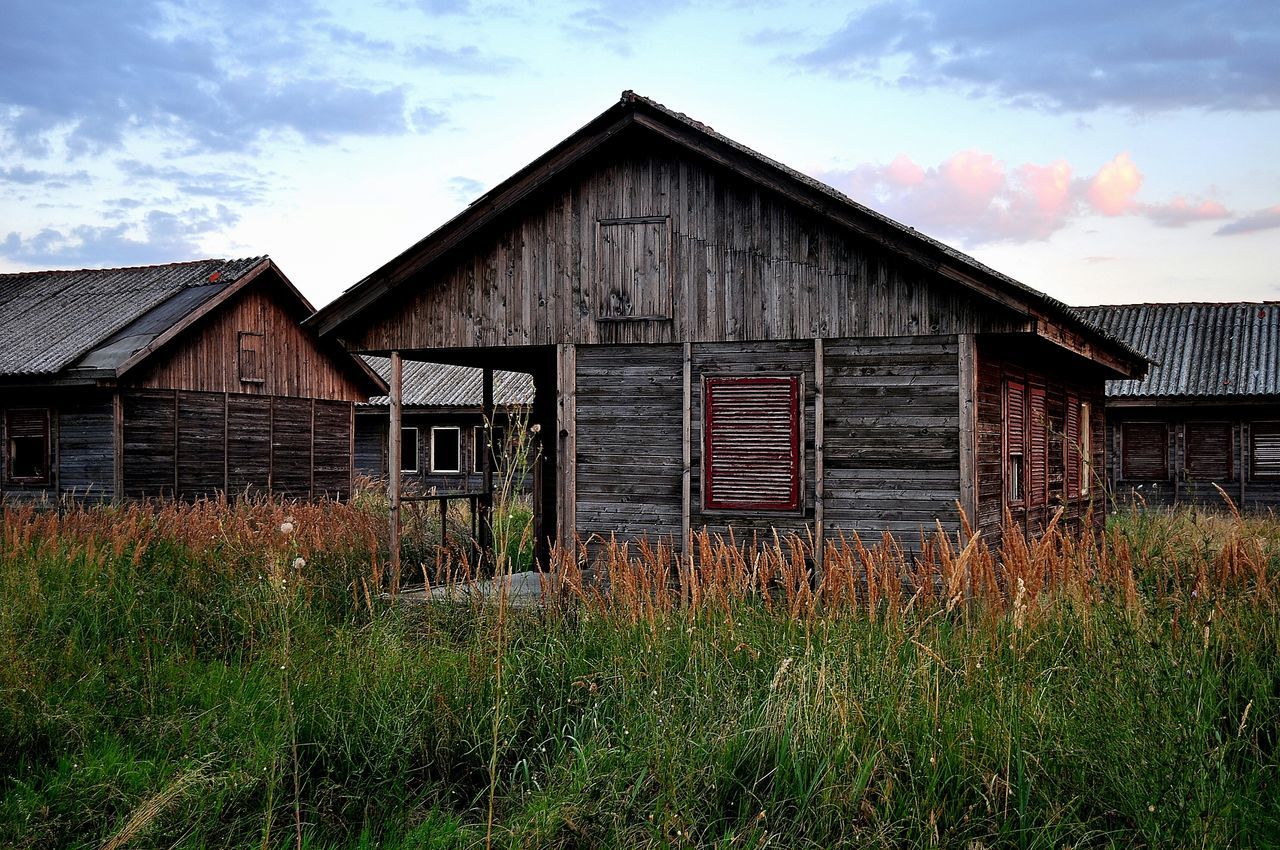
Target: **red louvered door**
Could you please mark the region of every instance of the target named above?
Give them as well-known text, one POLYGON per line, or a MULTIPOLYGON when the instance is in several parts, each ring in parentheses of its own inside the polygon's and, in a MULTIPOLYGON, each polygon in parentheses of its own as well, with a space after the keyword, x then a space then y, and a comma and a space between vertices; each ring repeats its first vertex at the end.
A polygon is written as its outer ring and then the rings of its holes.
POLYGON ((1025 406, 1025 386, 1021 381, 1007 380, 1005 386, 1005 446, 1004 487, 1006 503, 1012 505, 1021 505, 1025 499, 1026 470, 1025 457, 1025 431, 1026 423, 1025 406))
POLYGON ((1081 452, 1082 448, 1080 402, 1076 396, 1068 395, 1066 405, 1065 428, 1065 490, 1068 498, 1079 498, 1081 491, 1081 452))
POLYGON ((1045 504, 1047 497, 1048 471, 1048 425, 1045 387, 1032 385, 1029 390, 1028 399, 1027 446, 1028 454, 1026 490, 1029 504, 1036 505, 1045 504))
POLYGON ((704 504, 707 509, 770 510, 796 510, 800 504, 799 378, 794 376, 707 378, 705 384, 704 474, 704 504))

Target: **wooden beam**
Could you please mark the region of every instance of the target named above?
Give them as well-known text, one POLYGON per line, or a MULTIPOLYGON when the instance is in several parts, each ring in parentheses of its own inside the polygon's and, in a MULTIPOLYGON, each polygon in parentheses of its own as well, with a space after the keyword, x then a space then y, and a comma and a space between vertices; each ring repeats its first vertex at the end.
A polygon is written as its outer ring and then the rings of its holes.
POLYGON ((692 346, 690 342, 683 343, 682 384, 683 399, 682 404, 682 478, 681 487, 682 551, 687 558, 691 552, 691 465, 692 461, 691 440, 691 400, 692 346))
POLYGON ((576 350, 573 344, 558 344, 556 348, 557 356, 556 372, 558 465, 556 491, 557 515, 557 537, 559 546, 566 552, 572 553, 575 546, 576 524, 576 350))
POLYGON ((977 420, 976 405, 977 383, 977 365, 976 336, 970 333, 958 335, 958 361, 959 404, 958 435, 960 475, 960 505, 970 524, 976 527, 978 512, 978 492, 976 460, 977 447, 976 442, 977 420))
POLYGON ((825 493, 825 460, 824 437, 825 407, 825 382, 824 345, 823 338, 814 338, 815 396, 814 428, 815 444, 814 521, 815 530, 814 549, 814 562, 818 581, 823 578, 825 541, 824 511, 825 493))
POLYGON ((492 367, 487 366, 482 368, 482 402, 481 409, 484 439, 482 441, 482 482, 484 496, 480 504, 482 514, 478 528, 481 556, 487 562, 496 563, 493 547, 493 528, 494 486, 492 462, 492 439, 494 419, 494 402, 493 371, 492 367))
POLYGON ((398 592, 401 567, 400 548, 401 516, 401 442, 402 364, 399 350, 390 352, 391 370, 389 385, 390 408, 388 442, 389 543, 391 564, 390 590, 393 595, 398 592))

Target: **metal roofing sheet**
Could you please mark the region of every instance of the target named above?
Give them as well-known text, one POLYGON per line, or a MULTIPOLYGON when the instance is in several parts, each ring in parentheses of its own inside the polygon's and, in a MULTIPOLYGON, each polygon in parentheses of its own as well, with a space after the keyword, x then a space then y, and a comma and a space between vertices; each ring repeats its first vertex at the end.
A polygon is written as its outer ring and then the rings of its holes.
POLYGON ((214 259, 161 265, 113 269, 50 271, 0 274, 0 375, 53 375, 187 288, 210 285, 210 276, 218 272, 217 284, 225 286, 262 261, 262 257, 233 260, 214 259))
MULTIPOLYGON (((402 384, 402 403, 407 406, 446 407, 480 407, 482 402, 482 370, 478 368, 416 361, 405 359, 403 363, 402 384)), ((532 404, 534 395, 534 384, 532 374, 494 370, 494 404, 501 406, 532 404)), ((364 355, 364 359, 385 381, 390 379, 390 358, 364 355)), ((389 398, 385 396, 371 397, 369 405, 389 405, 389 398)))
POLYGON ((1108 398, 1168 398, 1191 397, 1250 398, 1280 394, 1280 302, 1239 302, 1235 303, 1181 303, 1120 305, 1079 308, 1079 313, 1111 334, 1119 337, 1154 361, 1145 379, 1107 381, 1108 398))

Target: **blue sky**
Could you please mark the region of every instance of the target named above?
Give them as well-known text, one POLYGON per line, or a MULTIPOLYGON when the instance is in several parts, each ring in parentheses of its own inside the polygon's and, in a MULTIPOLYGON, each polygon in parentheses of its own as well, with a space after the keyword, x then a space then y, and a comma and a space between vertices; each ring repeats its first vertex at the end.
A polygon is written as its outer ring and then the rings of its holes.
POLYGON ((481 193, 606 108, 630 87, 1056 296, 1078 304, 1148 300, 1280 299, 1280 8, 1273 1, 1040 3, 1015 0, 819 3, 585 0, 531 4, 477 0, 80 2, 5 0, 0 29, 0 270, 127 265, 214 256, 271 255, 318 306, 433 229, 481 193))

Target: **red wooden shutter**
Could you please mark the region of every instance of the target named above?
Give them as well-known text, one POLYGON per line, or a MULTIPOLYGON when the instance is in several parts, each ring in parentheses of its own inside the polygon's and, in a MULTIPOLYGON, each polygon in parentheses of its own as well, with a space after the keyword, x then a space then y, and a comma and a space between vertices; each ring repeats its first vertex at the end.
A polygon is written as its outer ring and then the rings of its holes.
POLYGON ((1005 386, 1005 430, 1004 489, 1007 503, 1022 503, 1025 498, 1025 442, 1026 420, 1025 385, 1019 381, 1007 380, 1005 386))
POLYGON ((1121 427, 1122 477, 1128 480, 1144 480, 1163 481, 1168 480, 1168 449, 1167 426, 1161 422, 1125 422, 1121 427))
POLYGON ((775 377, 707 378, 705 386, 704 473, 705 506, 710 509, 774 510, 795 510, 800 503, 799 379, 795 376, 775 377))
POLYGON ((1028 469, 1026 489, 1030 504, 1043 504, 1046 499, 1048 479, 1048 424, 1046 406, 1045 387, 1031 386, 1029 394, 1028 427, 1028 469))
POLYGON ((1186 471, 1189 478, 1196 480, 1214 480, 1223 481, 1232 479, 1232 434, 1230 424, 1225 422, 1192 422, 1185 427, 1186 471))
POLYGON ((1065 475, 1066 493, 1068 498, 1075 498, 1080 495, 1081 467, 1081 428, 1080 403, 1076 396, 1068 394, 1066 406, 1065 433, 1065 475))

